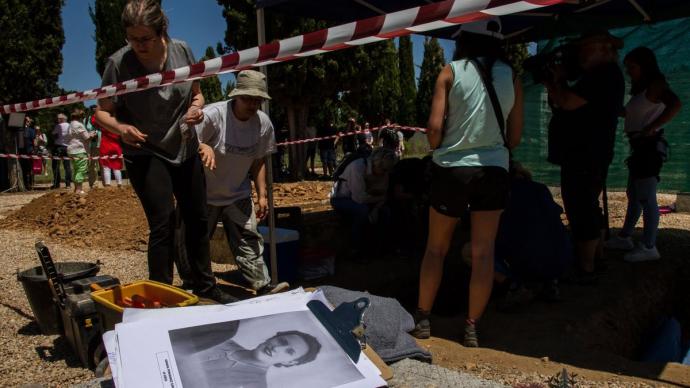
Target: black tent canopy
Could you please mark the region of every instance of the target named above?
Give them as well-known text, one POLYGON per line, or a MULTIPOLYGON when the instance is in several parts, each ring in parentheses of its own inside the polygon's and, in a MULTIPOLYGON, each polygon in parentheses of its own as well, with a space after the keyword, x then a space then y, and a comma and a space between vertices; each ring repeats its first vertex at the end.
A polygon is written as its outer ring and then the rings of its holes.
MULTIPOLYGON (((532 41, 574 34, 593 28, 601 28, 608 29, 649 23, 690 16, 690 1, 686 0, 566 0, 565 2, 536 10, 501 16, 504 34, 511 40, 520 41, 532 41)), ((275 12, 337 22, 344 23, 433 3, 440 0, 329 0, 325 2, 321 0, 257 0, 257 7, 275 12)), ((459 27, 455 26, 426 32, 424 34, 452 40, 459 27)), ((500 3, 502 0, 492 0, 491 3, 500 3)))

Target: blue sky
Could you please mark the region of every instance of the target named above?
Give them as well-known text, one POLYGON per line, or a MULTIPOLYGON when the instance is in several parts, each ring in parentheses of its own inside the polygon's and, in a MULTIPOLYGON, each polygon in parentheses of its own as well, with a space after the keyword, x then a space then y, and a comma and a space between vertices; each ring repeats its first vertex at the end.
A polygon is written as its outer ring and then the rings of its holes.
MULTIPOLYGON (((95 66, 95 43, 94 38, 95 28, 88 14, 89 6, 93 7, 94 0, 67 0, 62 10, 63 26, 65 33, 65 44, 63 48, 63 72, 59 79, 59 85, 68 90, 80 91, 100 86, 100 79, 95 66)), ((215 47, 217 43, 222 41, 225 33, 225 21, 222 16, 222 9, 215 0, 162 0, 163 8, 170 20, 169 36, 187 41, 191 47, 197 59, 203 56, 207 46, 215 47)), ((423 36, 413 35, 413 53, 415 64, 420 67, 423 55, 423 36)), ((452 54, 454 44, 450 41, 440 40, 448 62, 452 54)), ((234 78, 231 74, 220 75, 223 86, 229 80, 234 78)))

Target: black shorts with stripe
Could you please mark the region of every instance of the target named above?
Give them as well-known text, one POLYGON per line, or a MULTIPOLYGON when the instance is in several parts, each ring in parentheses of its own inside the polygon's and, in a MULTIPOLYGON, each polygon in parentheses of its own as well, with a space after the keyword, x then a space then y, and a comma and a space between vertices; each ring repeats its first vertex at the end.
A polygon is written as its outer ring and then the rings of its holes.
POLYGON ((450 217, 460 217, 469 207, 469 211, 483 211, 502 210, 507 206, 509 191, 509 174, 504 168, 495 166, 469 167, 442 167, 434 163, 432 173, 431 205, 436 211, 450 217))

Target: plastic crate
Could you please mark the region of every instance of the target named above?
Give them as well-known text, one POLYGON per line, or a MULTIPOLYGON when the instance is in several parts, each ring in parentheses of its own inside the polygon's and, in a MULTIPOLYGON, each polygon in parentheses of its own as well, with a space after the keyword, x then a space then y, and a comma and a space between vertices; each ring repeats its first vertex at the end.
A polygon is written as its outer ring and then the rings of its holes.
MULTIPOLYGON (((278 281, 293 281, 297 279, 298 271, 299 241, 299 232, 295 230, 276 228, 274 238, 276 242, 276 251, 278 267, 278 281)), ((263 257, 271 274, 271 260, 269 238, 268 239, 269 231, 268 227, 259 226, 258 231, 262 234, 264 241, 264 253, 263 257)))
POLYGON ((93 291, 91 294, 92 299, 96 302, 96 309, 103 317, 102 321, 104 330, 112 330, 116 324, 121 322, 124 308, 115 303, 116 301, 126 297, 130 298, 135 295, 139 295, 147 299, 158 299, 163 307, 181 307, 194 305, 198 303, 198 297, 181 289, 162 283, 150 280, 142 280, 108 289, 93 291))

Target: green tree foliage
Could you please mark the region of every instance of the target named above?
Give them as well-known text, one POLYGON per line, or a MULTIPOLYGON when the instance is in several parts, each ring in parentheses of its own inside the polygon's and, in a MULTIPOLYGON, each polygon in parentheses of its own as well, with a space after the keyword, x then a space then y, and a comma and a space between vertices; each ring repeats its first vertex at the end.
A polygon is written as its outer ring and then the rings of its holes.
MULTIPOLYGON (((223 100, 224 98, 222 87, 221 83, 218 76, 212 76, 200 80, 200 86, 205 99, 206 104, 208 104, 223 100)), ((215 57, 215 51, 210 45, 206 50, 205 55, 200 59, 203 61, 211 59, 215 57)))
POLYGON ((398 63, 400 71, 400 86, 401 92, 397 122, 403 124, 412 125, 416 123, 416 109, 415 104, 417 93, 415 78, 413 58, 413 51, 412 42, 409 35, 399 38, 398 57, 398 63))
POLYGON ((121 21, 121 15, 128 0, 96 0, 93 8, 89 7, 89 14, 95 26, 95 34, 94 39, 96 43, 96 51, 95 55, 96 61, 96 67, 98 74, 102 74, 109 57, 126 44, 125 40, 126 36, 121 21))
MULTIPOLYGON (((273 65, 267 67, 268 72, 269 92, 271 96, 271 115, 274 119, 276 128, 282 127, 286 124, 275 119, 285 116, 290 138, 299 138, 304 136, 310 109, 315 106, 322 105, 325 100, 337 98, 344 68, 338 60, 344 57, 330 54, 310 57, 273 65)), ((253 0, 218 0, 218 4, 223 7, 223 15, 227 22, 224 52, 232 52, 253 47, 258 44, 255 4, 253 0)), ((273 14, 267 11, 265 19, 266 36, 268 42, 326 28, 325 23, 309 19, 273 14)), ((304 166, 305 146, 291 146, 289 155, 290 169, 295 179, 302 178, 303 170, 297 166, 304 166)))
POLYGON ((416 100, 417 114, 417 125, 425 127, 427 123, 430 111, 430 107, 436 79, 444 65, 444 53, 442 48, 436 38, 426 38, 424 44, 424 54, 421 69, 417 96, 416 100))
POLYGON ((63 61, 61 51, 64 41, 64 35, 61 16, 62 0, 0 0, 0 29, 2 36, 0 43, 0 99, 5 103, 23 102, 54 95, 58 92, 57 80, 62 71, 63 61))
POLYGON ((359 72, 357 76, 363 78, 363 82, 359 91, 359 98, 356 102, 349 98, 350 105, 359 112, 362 118, 375 124, 381 124, 387 117, 396 122, 399 112, 399 104, 401 96, 400 77, 400 71, 398 65, 398 56, 396 48, 392 40, 387 40, 382 42, 371 44, 363 47, 366 57, 366 61, 360 61, 365 66, 359 66, 359 72))
POLYGON ((235 87, 235 83, 232 81, 228 81, 225 87, 223 94, 223 98, 226 98, 229 94, 235 87))
POLYGON ((508 44, 505 49, 507 58, 514 69, 517 75, 522 75, 524 71, 523 63, 529 56, 527 45, 526 43, 518 43, 514 44, 508 44))
MULTIPOLYGON (((56 95, 59 91, 57 83, 63 64, 61 50, 65 40, 62 24, 61 11, 63 0, 0 0, 0 29, 2 36, 0 43, 0 104, 24 102, 56 95)), ((24 190, 21 173, 17 174, 16 160, 8 160, 10 175, 10 184, 24 190)), ((1 141, 6 151, 14 151, 14 137, 6 130, 1 141)))

